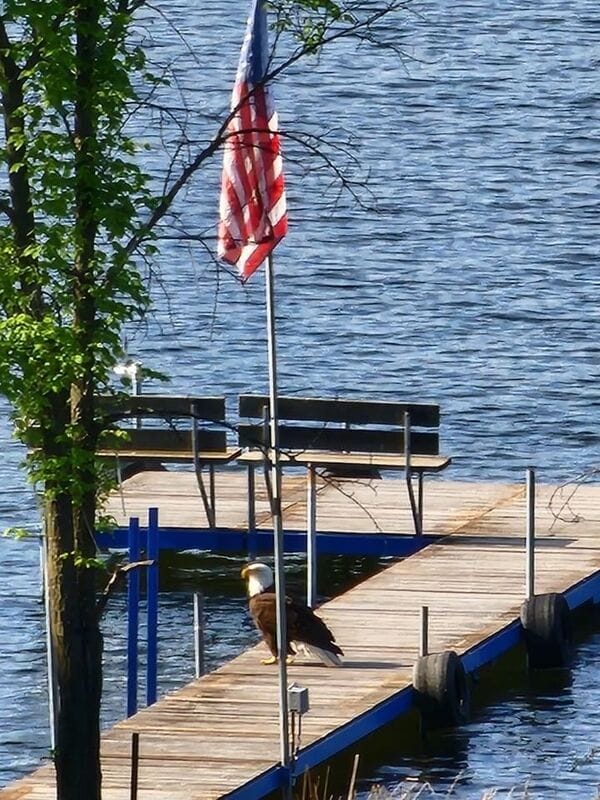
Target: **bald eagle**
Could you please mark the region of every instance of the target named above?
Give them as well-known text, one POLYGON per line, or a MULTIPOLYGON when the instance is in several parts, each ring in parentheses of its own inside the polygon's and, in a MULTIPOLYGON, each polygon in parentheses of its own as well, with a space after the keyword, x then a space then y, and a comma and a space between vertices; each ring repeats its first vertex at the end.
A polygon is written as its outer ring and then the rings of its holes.
MULTIPOLYGON (((287 627, 287 653, 289 658, 300 651, 323 662, 326 666, 340 666, 342 651, 335 642, 335 638, 323 621, 306 605, 286 596, 285 602, 287 627)), ((254 623, 261 634, 271 653, 271 658, 262 661, 263 665, 275 663, 277 659, 277 646, 276 597, 272 570, 265 564, 255 562, 243 567, 241 574, 248 584, 249 610, 254 623)))

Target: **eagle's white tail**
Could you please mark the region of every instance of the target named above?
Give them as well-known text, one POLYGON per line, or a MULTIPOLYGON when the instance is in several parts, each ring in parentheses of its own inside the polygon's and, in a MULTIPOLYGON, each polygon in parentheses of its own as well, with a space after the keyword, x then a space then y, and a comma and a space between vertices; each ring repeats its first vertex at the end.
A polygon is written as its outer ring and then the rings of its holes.
POLYGON ((308 656, 322 661, 327 666, 342 666, 342 661, 339 655, 335 653, 316 646, 298 642, 294 642, 296 649, 303 652, 308 656))

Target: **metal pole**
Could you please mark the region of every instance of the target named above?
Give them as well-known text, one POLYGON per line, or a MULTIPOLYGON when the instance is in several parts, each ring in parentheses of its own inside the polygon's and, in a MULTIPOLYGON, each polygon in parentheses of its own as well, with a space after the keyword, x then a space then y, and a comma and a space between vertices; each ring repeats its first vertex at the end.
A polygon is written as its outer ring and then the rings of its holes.
MULTIPOLYGON (((132 395, 139 396, 142 392, 142 372, 141 365, 135 362, 131 366, 132 395)), ((136 428, 140 429, 142 426, 142 420, 140 416, 135 419, 136 428)))
MULTIPOLYGON (((278 427, 276 340, 274 302, 274 280, 272 255, 268 256, 265 277, 268 347, 270 415, 270 447, 272 504, 274 539, 278 664, 279 676, 279 716, 280 738, 280 757, 282 766, 288 770, 290 763, 287 682, 287 638, 285 608, 284 548, 281 509, 281 473, 279 457, 279 432, 278 427)), ((290 796, 291 786, 284 788, 284 797, 290 796)))
POLYGON ((55 751, 57 740, 58 706, 59 699, 54 658, 54 650, 52 632, 52 627, 48 573, 48 555, 47 538, 45 528, 42 528, 42 568, 44 591, 44 597, 46 632, 48 701, 51 751, 55 751))
MULTIPOLYGON (((138 656, 139 599, 139 571, 134 569, 128 573, 127 606, 127 717, 131 716, 137 712, 138 656)), ((129 555, 129 562, 132 563, 139 560, 140 556, 139 527, 139 518, 130 518, 128 535, 129 555)))
POLYGON ((255 488, 255 468, 253 464, 248 463, 247 472, 248 514, 248 561, 254 560, 255 556, 254 544, 256 527, 256 511, 255 488))
POLYGON ((147 552, 147 559, 155 561, 153 565, 148 567, 146 587, 147 587, 147 653, 146 676, 146 699, 148 707, 157 701, 157 654, 158 638, 157 634, 158 620, 159 556, 158 529, 158 508, 149 508, 148 513, 147 552))
POLYGON ((411 426, 410 413, 405 410, 404 417, 404 445, 405 467, 405 476, 407 488, 416 536, 420 536, 422 533, 421 521, 419 517, 419 510, 415 499, 412 479, 411 462, 411 426))
POLYGON ((212 516, 212 526, 216 528, 216 497, 215 474, 215 468, 213 464, 210 464, 208 468, 209 474, 209 489, 210 505, 212 516))
POLYGON ((429 610, 428 606, 421 606, 420 625, 420 639, 419 656, 427 656, 429 652, 428 623, 429 615, 429 610))
POLYGON ((40 588, 40 598, 43 603, 45 599, 45 587, 46 583, 45 574, 45 564, 44 541, 44 536, 43 530, 38 539, 39 549, 39 557, 40 579, 39 590, 40 588))
POLYGON ((307 604, 311 609, 315 606, 317 598, 317 565, 316 542, 316 475, 314 466, 309 463, 307 475, 307 604))
POLYGON ((194 626, 195 674, 197 678, 204 674, 204 598, 202 593, 196 592, 193 595, 194 626))
POLYGON ((200 447, 198 425, 198 405, 193 403, 191 406, 192 424, 191 434, 192 438, 193 464, 197 483, 201 496, 209 528, 214 529, 215 525, 214 510, 214 497, 209 499, 204 482, 202 472, 202 466, 199 455, 200 447))
POLYGON ((247 468, 248 515, 248 530, 251 531, 255 530, 256 524, 255 495, 255 468, 253 464, 248 463, 247 468))
POLYGON ((526 561, 525 584, 526 598, 529 599, 533 597, 535 593, 535 470, 529 467, 526 472, 526 503, 527 509, 526 532, 526 561))

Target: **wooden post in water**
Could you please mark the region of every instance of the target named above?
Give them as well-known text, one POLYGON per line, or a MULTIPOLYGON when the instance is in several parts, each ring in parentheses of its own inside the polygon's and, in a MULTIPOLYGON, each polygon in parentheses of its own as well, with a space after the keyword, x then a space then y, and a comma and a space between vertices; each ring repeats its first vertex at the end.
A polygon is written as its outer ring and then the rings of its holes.
POLYGON ((527 508, 526 529, 526 559, 525 582, 525 593, 526 599, 532 598, 535 593, 535 470, 532 468, 528 468, 526 474, 526 504, 527 508))

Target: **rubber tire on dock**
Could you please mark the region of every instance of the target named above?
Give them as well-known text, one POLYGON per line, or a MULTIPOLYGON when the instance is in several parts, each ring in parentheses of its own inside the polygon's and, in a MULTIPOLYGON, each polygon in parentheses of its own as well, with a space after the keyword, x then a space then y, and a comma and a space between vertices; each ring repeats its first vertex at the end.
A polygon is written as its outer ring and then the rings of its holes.
POLYGON ((558 593, 536 595, 522 603, 520 614, 521 623, 524 629, 528 664, 529 669, 541 669, 564 668, 569 665, 572 652, 572 625, 568 604, 563 595, 558 593))
POLYGON ((417 696, 417 704, 427 724, 435 726, 451 726, 460 724, 468 720, 470 713, 470 686, 467 674, 458 655, 452 650, 439 653, 421 656, 415 664, 413 670, 413 683, 417 696))

